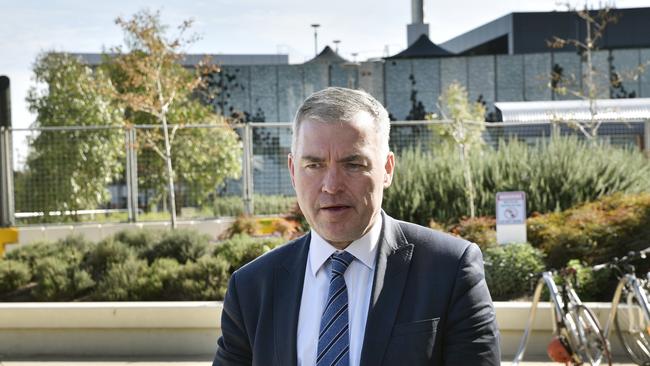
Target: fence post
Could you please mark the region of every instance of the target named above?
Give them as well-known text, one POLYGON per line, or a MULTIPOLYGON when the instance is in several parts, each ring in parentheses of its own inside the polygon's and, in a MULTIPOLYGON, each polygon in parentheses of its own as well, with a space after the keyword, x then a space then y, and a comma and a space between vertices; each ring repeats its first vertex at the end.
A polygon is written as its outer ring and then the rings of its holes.
POLYGON ((249 123, 244 124, 243 143, 243 192, 244 210, 246 215, 254 215, 253 188, 253 157, 252 148, 253 140, 252 128, 249 123))
POLYGON ((132 125, 125 130, 126 154, 126 172, 127 198, 128 218, 129 222, 137 222, 138 214, 138 186, 137 165, 136 134, 136 130, 132 125))
POLYGON ((13 164, 12 149, 11 114, 10 81, 8 77, 4 76, 0 76, 0 227, 10 227, 15 225, 14 204, 13 164))

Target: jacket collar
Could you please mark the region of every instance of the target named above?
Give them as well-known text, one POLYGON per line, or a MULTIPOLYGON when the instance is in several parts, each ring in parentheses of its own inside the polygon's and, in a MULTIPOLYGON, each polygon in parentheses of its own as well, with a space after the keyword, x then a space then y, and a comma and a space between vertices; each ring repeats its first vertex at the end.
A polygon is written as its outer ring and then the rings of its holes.
POLYGON ((383 220, 383 229, 378 252, 377 263, 372 294, 366 327, 360 364, 363 366, 380 365, 389 341, 402 297, 403 290, 406 283, 414 246, 408 242, 397 221, 387 215, 382 210, 383 220))

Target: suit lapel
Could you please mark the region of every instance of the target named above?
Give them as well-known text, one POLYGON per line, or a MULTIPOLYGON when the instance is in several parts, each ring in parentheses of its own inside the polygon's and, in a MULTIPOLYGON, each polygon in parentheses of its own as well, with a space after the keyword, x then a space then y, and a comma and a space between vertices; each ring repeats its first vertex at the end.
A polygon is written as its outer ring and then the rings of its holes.
POLYGON ((297 328, 307 256, 309 251, 310 235, 306 235, 291 244, 296 246, 295 250, 288 251, 291 255, 280 265, 276 267, 274 275, 274 340, 278 365, 297 366, 297 328))
POLYGON ((382 211, 383 221, 382 237, 380 243, 370 305, 364 339, 360 364, 369 366, 380 365, 388 344, 401 300, 408 273, 414 245, 408 243, 397 222, 391 218, 382 211))

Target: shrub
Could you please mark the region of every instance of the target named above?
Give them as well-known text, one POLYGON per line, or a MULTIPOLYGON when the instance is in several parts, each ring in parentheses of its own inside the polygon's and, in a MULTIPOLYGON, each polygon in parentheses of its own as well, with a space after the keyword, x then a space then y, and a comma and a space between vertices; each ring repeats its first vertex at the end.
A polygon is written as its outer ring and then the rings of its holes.
POLYGON ((486 249, 484 253, 486 279, 491 295, 494 300, 508 300, 520 297, 530 293, 534 285, 533 282, 534 275, 544 270, 543 261, 543 254, 538 250, 527 244, 510 244, 486 249))
POLYGON ((106 273, 98 283, 92 298, 96 300, 113 301, 137 301, 145 299, 149 269, 146 260, 138 259, 134 257, 130 257, 124 261, 111 265, 108 269, 106 273))
POLYGON ((310 227, 298 203, 296 201, 289 212, 285 217, 287 221, 295 223, 295 226, 298 233, 304 233, 310 230, 310 227))
POLYGON ((230 266, 228 262, 223 258, 206 255, 200 258, 195 262, 189 262, 181 269, 176 286, 178 286, 178 292, 183 300, 223 300, 227 287, 227 283, 230 275, 229 270, 230 266))
POLYGON ((570 258, 579 258, 589 264, 594 264, 606 261, 615 256, 624 256, 628 251, 642 249, 648 246, 648 237, 650 237, 650 194, 639 194, 637 195, 615 195, 603 198, 595 202, 582 205, 565 211, 536 216, 528 220, 528 240, 535 246, 547 254, 546 262, 550 267, 557 268, 564 267, 570 258))
POLYGON ((239 234, 254 235, 258 228, 257 222, 254 217, 242 215, 237 217, 237 218, 223 234, 223 238, 227 239, 239 234))
POLYGON ((0 294, 8 293, 26 285, 31 280, 31 272, 29 266, 22 262, 14 260, 0 260, 0 294))
POLYGON ((10 260, 14 260, 28 265, 31 271, 33 271, 36 265, 37 260, 48 257, 54 256, 60 252, 56 244, 51 242, 37 242, 26 245, 21 245, 6 254, 6 259, 10 260))
POLYGON ((169 258, 161 258, 154 261, 151 266, 145 284, 142 289, 142 298, 145 300, 183 300, 180 293, 175 290, 179 288, 177 284, 182 267, 175 259, 169 258))
POLYGON ((209 245, 209 237, 196 231, 187 229, 179 229, 165 232, 159 242, 155 243, 145 256, 151 264, 155 259, 163 257, 172 258, 183 264, 189 261, 195 261, 199 258, 204 255, 209 245))
POLYGON ((85 293, 95 284, 89 273, 80 267, 84 255, 93 245, 81 236, 71 235, 52 244, 46 243, 28 245, 12 252, 12 257, 30 265, 36 286, 31 293, 36 300, 47 301, 61 301, 70 300, 85 293))
POLYGON ((213 251, 213 255, 221 258, 230 264, 230 274, 247 263, 276 247, 284 243, 285 239, 276 237, 270 237, 256 238, 240 234, 233 237, 218 244, 213 251))
POLYGON ((142 255, 148 251, 160 240, 160 236, 159 232, 145 229, 132 229, 121 231, 115 234, 114 238, 115 240, 123 243, 132 248, 140 255, 142 255))
POLYGON ((87 269, 92 276, 92 278, 96 280, 102 277, 108 268, 113 264, 120 263, 131 257, 135 256, 135 251, 123 243, 112 238, 109 238, 98 243, 85 254, 82 263, 83 267, 87 269))
POLYGON ((492 217, 478 217, 474 218, 463 218, 460 222, 449 229, 450 232, 472 242, 477 243, 482 250, 497 245, 496 240, 496 219, 492 217))
POLYGON ((600 271, 594 271, 590 266, 586 266, 581 260, 573 259, 568 262, 567 267, 574 269, 576 273, 574 288, 582 301, 611 301, 615 289, 616 283, 615 274, 609 269, 604 269, 600 271))
POLYGON ((95 284, 89 273, 79 268, 81 260, 81 255, 75 256, 57 256, 38 259, 35 266, 34 273, 34 279, 37 284, 33 291, 33 295, 36 300, 43 301, 66 301, 74 299, 91 289, 95 284))
MULTIPOLYGON (((650 192, 650 165, 640 152, 600 144, 596 145, 571 137, 562 137, 531 147, 521 142, 500 143, 498 150, 487 148, 471 156, 471 167, 477 194, 476 201, 477 215, 494 217, 496 192, 519 190, 526 192, 528 214, 535 212, 545 213, 569 208, 578 204, 618 192, 625 193, 650 192)), ((383 207, 390 214, 401 219, 425 225, 432 219, 438 222, 453 222, 469 214, 458 150, 439 148, 428 154, 417 149, 404 151, 398 159, 398 166, 392 185, 385 193, 383 207)))
POLYGON ((418 149, 404 151, 397 159, 397 166, 392 184, 384 193, 383 206, 387 213, 397 218, 422 225, 426 225, 432 218, 438 222, 447 222, 468 214, 463 186, 463 177, 459 161, 455 160, 456 155, 445 151, 434 157, 433 153, 425 153, 418 149))

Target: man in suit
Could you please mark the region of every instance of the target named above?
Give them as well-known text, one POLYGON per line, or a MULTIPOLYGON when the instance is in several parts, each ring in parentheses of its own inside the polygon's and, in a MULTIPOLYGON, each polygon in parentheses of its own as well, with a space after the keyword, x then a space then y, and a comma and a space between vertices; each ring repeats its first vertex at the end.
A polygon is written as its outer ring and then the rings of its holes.
POLYGON ((310 233, 262 256, 235 272, 231 278, 224 303, 221 325, 223 334, 219 340, 213 365, 363 365, 500 365, 500 353, 495 313, 485 280, 481 253, 476 245, 455 237, 423 227, 393 219, 381 210, 383 190, 390 186, 395 168, 395 157, 388 147, 390 122, 383 106, 368 93, 342 88, 328 88, 313 94, 304 101, 294 118, 292 149, 288 159, 289 169, 299 204, 311 228, 310 233))

